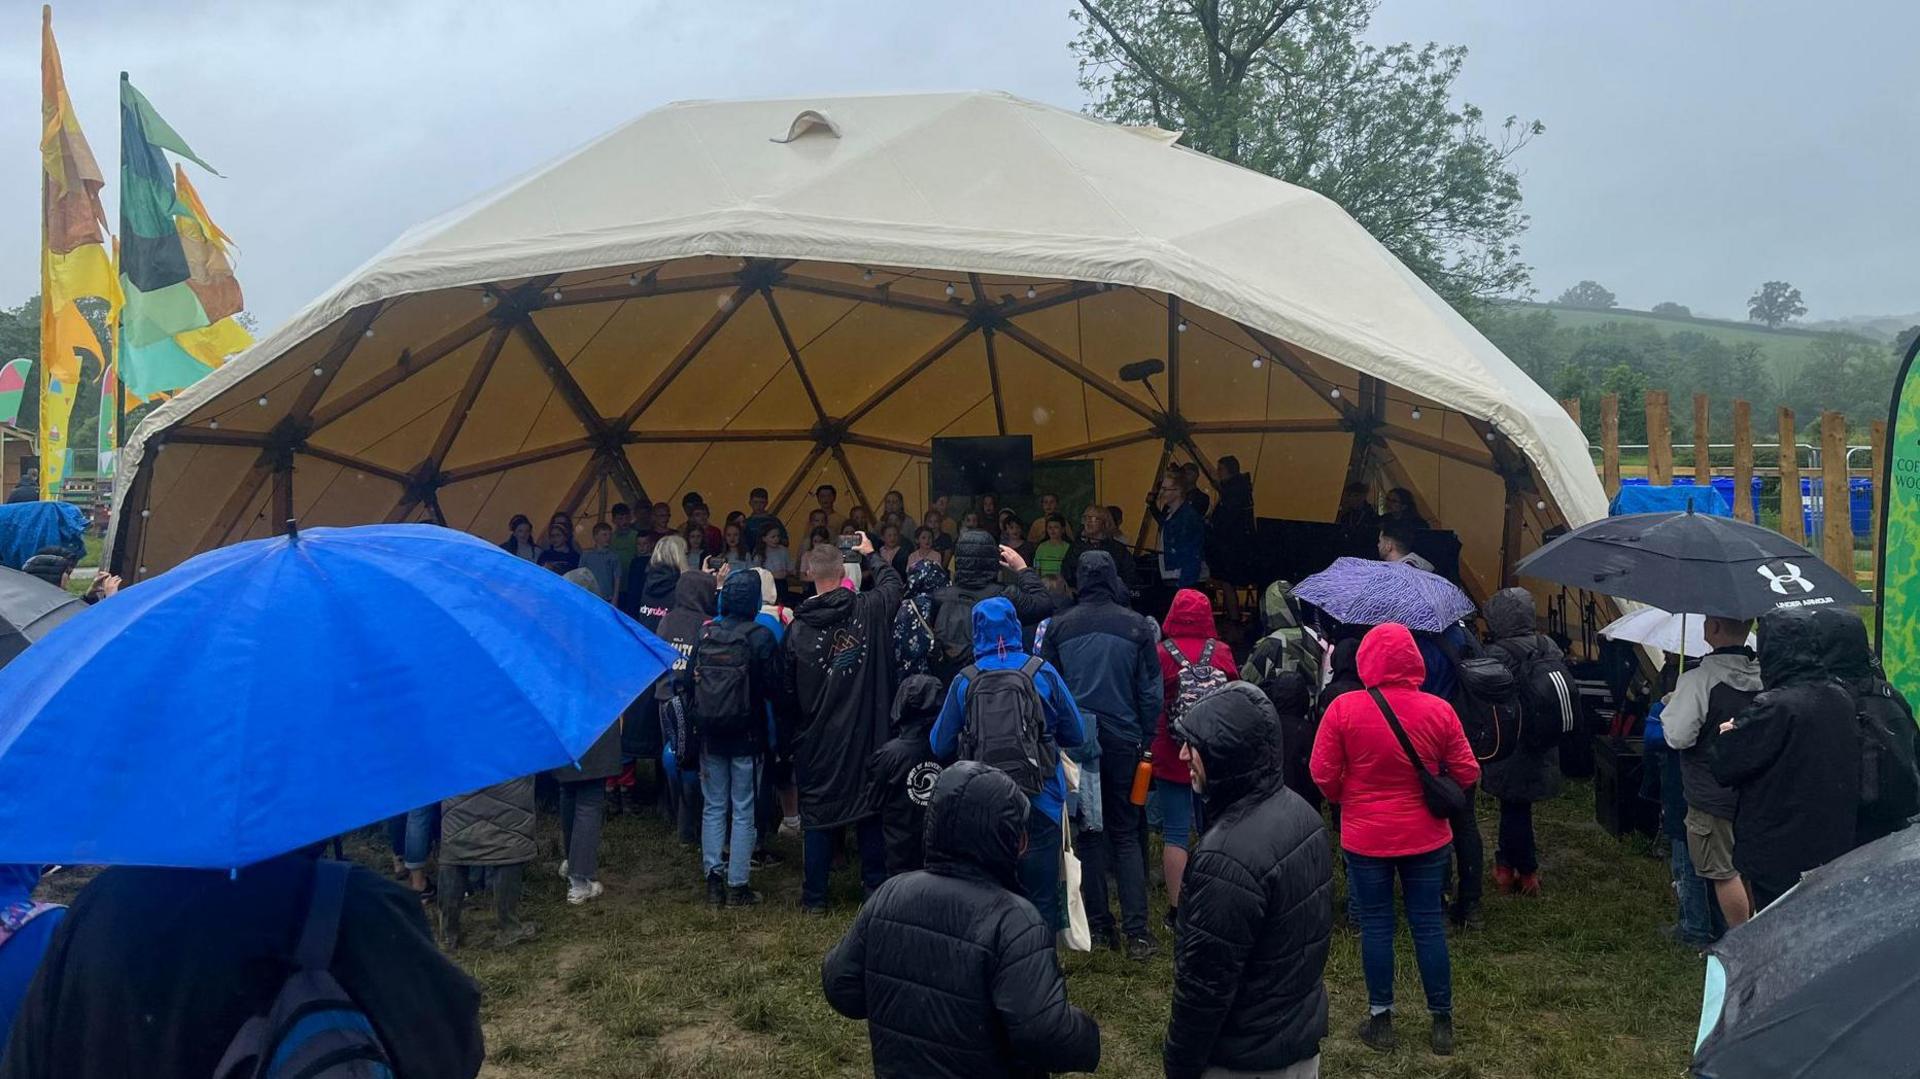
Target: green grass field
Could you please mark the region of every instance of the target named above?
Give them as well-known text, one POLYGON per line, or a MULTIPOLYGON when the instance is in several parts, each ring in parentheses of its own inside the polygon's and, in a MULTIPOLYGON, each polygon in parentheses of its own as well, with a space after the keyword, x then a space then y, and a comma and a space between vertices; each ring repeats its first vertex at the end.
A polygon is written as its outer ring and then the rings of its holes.
MULTIPOLYGON (((788 864, 755 874, 767 903, 751 910, 713 910, 702 903, 696 854, 683 850, 659 819, 649 815, 610 820, 603 848, 604 899, 580 908, 565 905, 553 822, 528 890, 529 915, 542 926, 537 940, 505 952, 472 945, 457 956, 484 986, 489 1076, 573 1079, 771 1077, 849 1077, 870 1074, 865 1028, 832 1013, 819 994, 819 962, 853 917, 853 872, 837 875, 834 912, 822 921, 798 913, 797 844, 780 841, 788 864)), ((1337 929, 1327 975, 1334 1016, 1323 1063, 1329 1076, 1602 1079, 1683 1074, 1699 1009, 1702 963, 1692 952, 1667 943, 1659 931, 1674 915, 1664 864, 1642 841, 1616 842, 1593 824, 1592 785, 1571 782, 1564 797, 1538 810, 1545 899, 1489 898, 1485 929, 1453 938, 1459 1053, 1444 1061, 1425 1051, 1425 1022, 1408 940, 1402 928, 1397 994, 1402 1006, 1402 1048, 1377 1056, 1352 1037, 1366 1007, 1355 933, 1337 929)), ((1102 1076, 1157 1077, 1172 971, 1165 947, 1159 959, 1139 966, 1107 952, 1066 957, 1070 999, 1100 1020, 1103 1034, 1102 1076)), ((475 907, 469 937, 483 942, 491 935, 489 910, 475 907)), ((367 833, 355 853, 385 867, 380 841, 367 833)), ((1491 860, 1492 805, 1482 802, 1491 860)))
POLYGON ((1771 330, 1759 324, 1748 326, 1721 320, 1675 318, 1627 309, 1587 310, 1551 305, 1515 305, 1530 310, 1544 310, 1553 314, 1558 324, 1574 328, 1614 323, 1644 326, 1669 336, 1684 332, 1698 333, 1731 346, 1750 344, 1758 347, 1769 369, 1778 372, 1796 370, 1804 361, 1808 351, 1820 335, 1812 331, 1789 329, 1771 330))

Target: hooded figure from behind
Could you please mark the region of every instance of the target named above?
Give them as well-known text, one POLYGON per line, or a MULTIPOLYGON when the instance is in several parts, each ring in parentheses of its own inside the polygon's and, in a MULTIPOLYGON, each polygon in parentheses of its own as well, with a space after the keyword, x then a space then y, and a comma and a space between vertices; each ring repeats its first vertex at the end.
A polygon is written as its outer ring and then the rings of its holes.
POLYGON ((1017 869, 1023 853, 1028 801, 1005 773, 976 762, 958 762, 940 773, 925 820, 926 869, 889 878, 864 905, 846 935, 825 960, 821 979, 828 1004, 847 1018, 868 1020, 874 1075, 880 1079, 985 1079, 1095 1070, 1099 1061, 1099 1030, 1094 1020, 1067 1002, 1066 987, 1055 952, 1054 931, 1018 890, 1017 869))
POLYGON ((940 771, 930 748, 930 731, 943 705, 944 691, 938 680, 927 674, 908 675, 896 693, 892 708, 892 738, 875 752, 870 767, 874 805, 881 818, 889 875, 922 868, 925 809, 940 771))
POLYGON ((1328 998, 1323 980, 1332 924, 1332 860, 1320 815, 1283 784, 1281 762, 1285 749, 1277 715, 1261 690, 1237 681, 1195 703, 1176 721, 1175 732, 1205 800, 1207 827, 1190 854, 1177 925, 1172 1011, 1164 1047, 1165 1073, 1171 1079, 1195 1079, 1211 1067, 1261 1074, 1278 1072, 1317 1055, 1328 1024, 1328 998))
POLYGON ((1738 793, 1733 862, 1752 889, 1756 910, 1762 909, 1798 882, 1801 875, 1849 851, 1854 845, 1861 791, 1861 740, 1852 696, 1831 677, 1827 664, 1834 636, 1831 626, 1823 626, 1812 609, 1773 611, 1759 621, 1759 654, 1764 690, 1714 741, 1708 762, 1715 778, 1738 793))
POLYGON ((950 575, 937 561, 928 560, 915 563, 906 572, 906 594, 894 618, 892 633, 894 657, 899 677, 904 680, 913 676, 930 674, 940 648, 933 626, 935 594, 950 585, 950 575))
POLYGON ((1920 750, 1920 732, 1909 701, 1885 679, 1875 659, 1864 621, 1852 611, 1838 608, 1819 608, 1813 618, 1826 644, 1826 672, 1852 695, 1863 741, 1862 792, 1855 844, 1865 844, 1907 827, 1910 820, 1920 812, 1920 772, 1916 772, 1916 755, 1920 750))
POLYGON ((961 532, 954 550, 953 583, 932 593, 934 602, 929 620, 937 640, 927 671, 946 682, 975 659, 971 630, 971 614, 976 605, 992 598, 1008 598, 1020 626, 1031 627, 1054 614, 1054 601, 1038 574, 1028 567, 1016 572, 1012 586, 1000 583, 1002 565, 999 541, 985 531, 971 529, 961 532))

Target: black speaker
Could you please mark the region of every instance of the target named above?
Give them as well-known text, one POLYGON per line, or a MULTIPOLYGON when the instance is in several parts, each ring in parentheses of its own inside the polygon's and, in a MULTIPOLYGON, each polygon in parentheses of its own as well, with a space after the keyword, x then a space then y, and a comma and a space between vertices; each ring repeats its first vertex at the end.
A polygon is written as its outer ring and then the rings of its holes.
POLYGON ((999 496, 1031 495, 1033 482, 1033 453, 1031 436, 933 438, 931 445, 930 487, 932 495, 976 496, 990 493, 999 496))

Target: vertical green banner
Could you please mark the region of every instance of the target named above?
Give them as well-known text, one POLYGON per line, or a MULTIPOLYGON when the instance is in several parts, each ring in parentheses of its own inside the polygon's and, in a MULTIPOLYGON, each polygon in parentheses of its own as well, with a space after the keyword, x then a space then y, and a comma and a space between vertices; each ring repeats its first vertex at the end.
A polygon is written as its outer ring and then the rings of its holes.
POLYGON ((1907 355, 1896 383, 1889 422, 1887 472, 1881 479, 1882 534, 1880 538, 1877 635, 1887 679, 1912 700, 1920 700, 1920 372, 1915 362, 1920 346, 1918 339, 1907 355))

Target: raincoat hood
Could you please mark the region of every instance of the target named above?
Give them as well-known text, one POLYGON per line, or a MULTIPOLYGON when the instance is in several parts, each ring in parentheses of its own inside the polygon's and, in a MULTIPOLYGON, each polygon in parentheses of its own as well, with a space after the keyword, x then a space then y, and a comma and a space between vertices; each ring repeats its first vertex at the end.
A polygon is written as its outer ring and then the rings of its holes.
POLYGON ((1827 641, 1814 611, 1806 609, 1790 609, 1771 612, 1761 618, 1758 629, 1759 644, 1758 653, 1764 683, 1767 689, 1822 680, 1828 677, 1826 662, 1827 641))
POLYGON ((654 565, 650 563, 641 590, 640 601, 642 605, 663 610, 672 608, 680 577, 682 572, 664 564, 654 565))
POLYGON ((678 575, 673 596, 672 611, 695 611, 708 616, 715 615, 717 608, 717 600, 714 577, 704 572, 689 570, 678 575))
POLYGON ((1525 588, 1513 587, 1498 592, 1487 601, 1484 611, 1491 634, 1496 639, 1531 637, 1538 634, 1534 598, 1525 588))
POLYGON ((1168 613, 1163 621, 1163 637, 1181 640, 1206 640, 1218 637, 1210 601, 1205 594, 1193 589, 1181 589, 1173 596, 1168 613))
POLYGON ((1817 608, 1811 618, 1822 644, 1822 662, 1828 675, 1848 682, 1880 678, 1880 674, 1864 621, 1852 611, 1833 607, 1817 608))
POLYGON ((1078 584, 1077 603, 1111 602, 1126 605, 1130 599, 1128 590, 1121 582, 1117 568, 1111 555, 1104 550, 1088 549, 1079 554, 1075 572, 1078 584))
POLYGON ((1200 757, 1204 772, 1204 791, 1209 819, 1250 795, 1269 793, 1283 782, 1281 729, 1276 711, 1264 694, 1246 682, 1234 682, 1194 703, 1174 724, 1174 736, 1188 744, 1200 757))
POLYGON ((908 596, 926 595, 948 586, 951 582, 950 576, 944 567, 934 560, 925 560, 914 564, 909 568, 906 579, 908 596))
POLYGON ((984 872, 1006 887, 1018 892, 1017 873, 1029 807, 1029 801, 1007 774, 977 761, 960 761, 942 770, 932 795, 925 826, 925 855, 928 869, 937 872, 971 867, 984 872))
POLYGON ((720 617, 741 620, 752 620, 759 614, 762 600, 762 591, 758 575, 753 573, 742 572, 731 574, 719 591, 717 612, 720 617))
POLYGON ((1351 636, 1340 640, 1334 644, 1330 655, 1329 666, 1332 681, 1361 682, 1358 666, 1358 655, 1360 640, 1351 636))
POLYGON ((992 535, 982 530, 966 530, 960 533, 953 552, 954 570, 953 576, 954 584, 963 589, 976 589, 988 586, 997 581, 1001 568, 999 545, 992 535))
POLYGON ((972 610, 973 642, 976 659, 993 655, 1019 654, 1024 652, 1023 633, 1011 601, 1003 596, 996 596, 977 603, 972 610))
POLYGON ((827 592, 807 599, 796 612, 795 620, 816 628, 826 628, 843 622, 851 615, 858 595, 849 588, 837 587, 827 592))
POLYGON ((1272 583, 1262 596, 1261 618, 1264 628, 1269 633, 1285 629, 1300 627, 1300 619, 1296 601, 1293 596, 1293 583, 1283 579, 1272 583))
POLYGON ((1361 682, 1369 688, 1395 687, 1418 690, 1426 676, 1425 663, 1410 631, 1399 623, 1387 623, 1370 630, 1360 644, 1357 655, 1357 669, 1361 682))
POLYGON ((891 728, 895 734, 917 725, 930 726, 937 717, 944 703, 945 691, 939 679, 927 674, 914 674, 902 681, 894 699, 891 715, 891 728))
POLYGON ((769 614, 775 612, 779 606, 779 591, 777 582, 772 573, 763 567, 754 567, 753 572, 759 583, 761 609, 769 614))
POLYGON ((1305 675, 1295 669, 1286 669, 1268 680, 1262 688, 1280 714, 1292 716, 1306 716, 1311 708, 1311 688, 1305 675))

